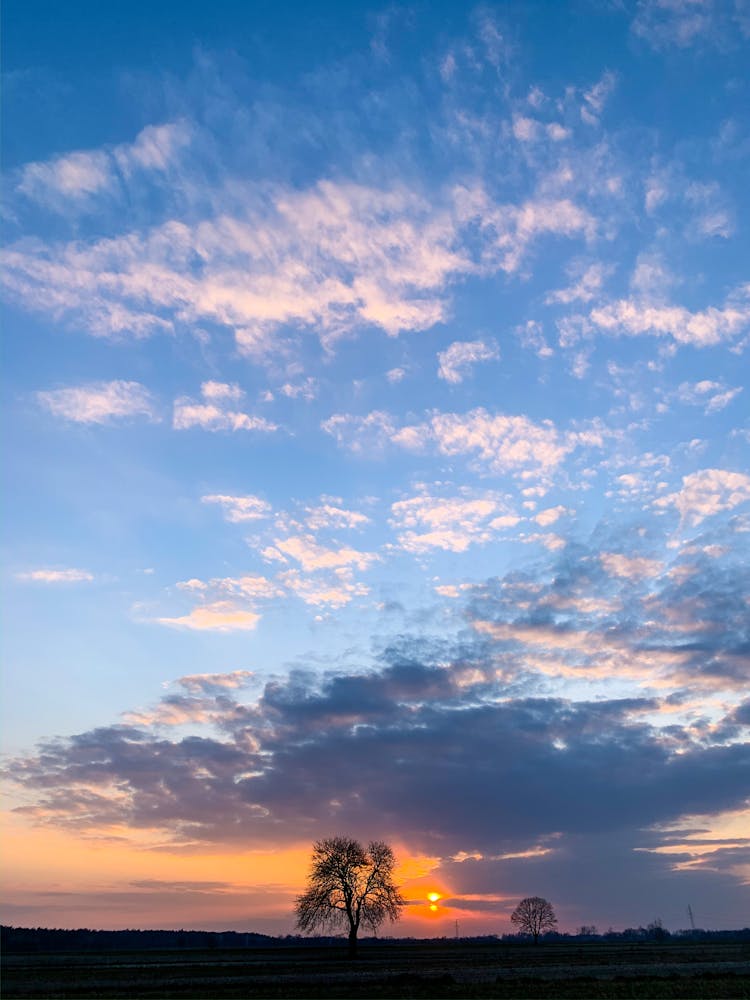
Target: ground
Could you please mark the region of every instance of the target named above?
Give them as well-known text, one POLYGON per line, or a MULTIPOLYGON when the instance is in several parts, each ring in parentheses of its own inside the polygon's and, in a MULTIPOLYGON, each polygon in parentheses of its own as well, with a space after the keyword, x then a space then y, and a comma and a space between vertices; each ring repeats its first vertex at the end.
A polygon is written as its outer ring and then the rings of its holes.
POLYGON ((347 960, 344 946, 307 946, 242 949, 68 952, 3 955, 3 998, 183 998, 193 1000, 205 998, 342 998, 346 997, 557 998, 750 998, 750 942, 562 942, 533 944, 445 942, 385 942, 363 945, 357 961, 347 960))

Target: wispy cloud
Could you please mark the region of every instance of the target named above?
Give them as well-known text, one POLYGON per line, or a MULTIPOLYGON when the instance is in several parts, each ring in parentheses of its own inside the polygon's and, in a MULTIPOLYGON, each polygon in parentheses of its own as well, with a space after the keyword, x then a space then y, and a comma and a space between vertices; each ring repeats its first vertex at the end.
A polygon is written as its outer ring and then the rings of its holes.
POLYGON ((475 341, 458 341, 451 344, 445 351, 439 352, 438 357, 438 377, 453 384, 457 384, 463 381, 470 372, 472 366, 488 361, 499 360, 500 354, 497 343, 491 340, 477 340, 475 341))
POLYGON ((225 518, 229 523, 239 523, 259 520, 269 516, 272 509, 270 504, 255 495, 245 495, 237 496, 221 494, 211 494, 201 497, 201 502, 208 504, 217 504, 223 509, 225 518))
POLYGON ((39 403, 56 417, 78 423, 106 424, 115 420, 141 416, 151 420, 158 420, 157 405, 151 393, 139 382, 116 380, 108 382, 94 382, 79 386, 37 392, 36 397, 39 403))
POLYGON ((17 578, 26 581, 50 584, 59 584, 89 582, 94 581, 94 575, 87 570, 76 568, 42 568, 16 573, 17 578))
POLYGON ((101 241, 10 247, 3 258, 7 292, 27 308, 71 319, 102 336, 143 336, 195 323, 214 323, 233 329, 240 352, 262 359, 269 357, 281 326, 314 327, 329 348, 339 337, 374 325, 389 335, 430 327, 448 317, 450 288, 462 276, 474 273, 517 272, 533 243, 546 235, 592 238, 597 224, 589 212, 569 199, 526 199, 517 204, 497 204, 483 188, 454 187, 433 201, 403 186, 385 190, 345 182, 322 181, 307 190, 245 187, 245 197, 228 213, 205 219, 197 226, 171 221, 148 230, 101 241))
POLYGON ((190 143, 192 136, 191 127, 185 122, 175 122, 156 126, 150 125, 143 129, 132 143, 121 144, 107 149, 72 152, 45 162, 27 163, 20 171, 16 185, 21 194, 53 210, 64 213, 98 196, 118 197, 121 193, 123 184, 137 172, 166 171, 181 151, 190 143))
POLYGON ((677 397, 680 402, 690 405, 703 407, 706 415, 721 411, 733 401, 743 390, 743 386, 731 387, 720 381, 703 379, 695 383, 684 382, 679 385, 677 392, 677 397))
POLYGON ((632 31, 654 48, 659 49, 674 47, 679 49, 717 45, 724 46, 735 40, 737 35, 741 38, 750 36, 750 29, 744 4, 716 2, 712 0, 639 0, 631 27, 632 31))

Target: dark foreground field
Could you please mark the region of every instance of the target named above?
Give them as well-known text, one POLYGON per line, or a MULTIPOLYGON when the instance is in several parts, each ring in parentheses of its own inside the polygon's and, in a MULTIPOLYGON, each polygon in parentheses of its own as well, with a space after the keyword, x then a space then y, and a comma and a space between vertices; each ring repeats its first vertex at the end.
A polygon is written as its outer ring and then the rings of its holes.
POLYGON ((7 998, 220 998, 346 998, 350 997, 565 998, 750 998, 750 945, 746 942, 543 943, 537 946, 502 943, 430 942, 365 944, 354 964, 336 947, 302 947, 200 950, 71 952, 4 955, 2 997, 7 998))

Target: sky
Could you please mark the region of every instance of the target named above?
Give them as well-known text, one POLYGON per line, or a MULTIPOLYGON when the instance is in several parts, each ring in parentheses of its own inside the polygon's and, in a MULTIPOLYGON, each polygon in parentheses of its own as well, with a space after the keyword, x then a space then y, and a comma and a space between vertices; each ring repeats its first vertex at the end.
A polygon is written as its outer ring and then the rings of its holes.
POLYGON ((165 3, 9 0, 3 8, 4 177, 2 274, 4 439, 3 626, 4 923, 26 926, 158 927, 291 933, 314 840, 339 834, 391 843, 408 907, 393 934, 507 933, 518 899, 537 894, 552 901, 561 927, 689 926, 744 927, 750 912, 750 425, 748 403, 750 168, 750 4, 745 0, 581 0, 486 3, 165 3))

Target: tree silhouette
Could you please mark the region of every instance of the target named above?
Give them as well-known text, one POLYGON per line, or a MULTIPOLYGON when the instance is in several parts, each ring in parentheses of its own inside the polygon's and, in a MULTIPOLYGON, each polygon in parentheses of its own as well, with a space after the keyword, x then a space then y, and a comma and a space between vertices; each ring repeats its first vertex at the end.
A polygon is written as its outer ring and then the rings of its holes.
POLYGON ((366 850, 358 841, 345 837, 334 837, 315 842, 307 890, 296 901, 297 927, 306 932, 328 928, 342 928, 348 931, 349 955, 355 958, 359 927, 364 925, 375 931, 385 918, 396 921, 405 902, 393 880, 393 871, 396 863, 392 849, 384 842, 370 842, 366 850))
POLYGON ((517 925, 522 932, 532 935, 536 944, 540 934, 546 931, 553 930, 558 923, 552 905, 544 898, 535 896, 524 898, 518 905, 511 916, 511 922, 517 925))

